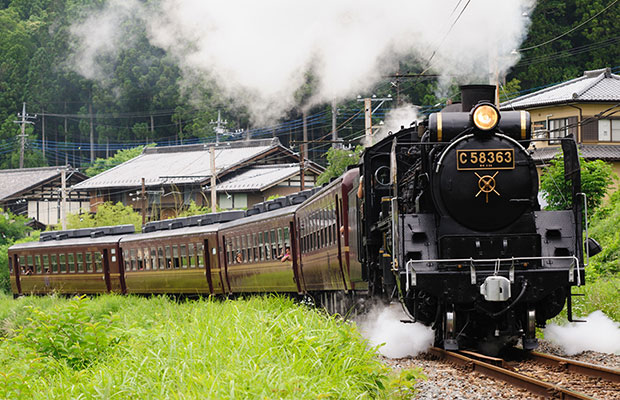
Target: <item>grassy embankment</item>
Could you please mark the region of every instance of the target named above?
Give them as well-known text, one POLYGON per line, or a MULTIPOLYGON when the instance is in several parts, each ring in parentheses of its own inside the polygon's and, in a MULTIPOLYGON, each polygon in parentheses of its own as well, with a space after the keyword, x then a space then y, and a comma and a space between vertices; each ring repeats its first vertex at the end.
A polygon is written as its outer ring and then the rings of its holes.
MULTIPOLYGON (((590 263, 586 268, 586 285, 578 288, 573 288, 573 293, 579 293, 585 296, 573 297, 573 310, 575 316, 586 316, 597 310, 602 310, 609 318, 620 323, 620 191, 616 191, 611 197, 609 203, 599 209, 590 221, 589 235, 597 240, 603 246, 603 251, 590 259, 590 263)), ((562 324, 566 323, 566 307, 562 313, 552 320, 553 323, 562 324)))
POLYGON ((69 299, 51 297, 14 299, 0 295, 0 398, 57 399, 94 398, 117 399, 192 399, 196 398, 217 399, 335 399, 382 398, 410 394, 417 374, 409 371, 392 378, 352 324, 280 297, 262 297, 231 301, 198 300, 178 303, 163 297, 149 299, 108 295, 95 298, 69 299))

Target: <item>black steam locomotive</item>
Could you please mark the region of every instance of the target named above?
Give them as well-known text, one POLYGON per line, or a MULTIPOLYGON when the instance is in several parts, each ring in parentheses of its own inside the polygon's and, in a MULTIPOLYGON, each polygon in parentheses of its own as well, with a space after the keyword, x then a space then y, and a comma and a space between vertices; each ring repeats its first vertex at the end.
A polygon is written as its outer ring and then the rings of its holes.
POLYGON ((536 347, 535 329, 560 312, 567 300, 570 319, 571 286, 584 284, 582 221, 584 199, 580 187, 579 161, 573 137, 561 139, 567 178, 572 184, 574 204, 571 211, 541 211, 538 199, 538 178, 536 166, 528 150, 531 139, 530 114, 524 111, 499 112, 492 103, 495 93, 494 86, 476 85, 462 88, 462 103, 449 106, 441 112, 430 115, 429 119, 388 137, 364 153, 361 171, 359 248, 363 264, 368 264, 369 291, 388 298, 399 297, 412 319, 435 327, 436 344, 448 349, 476 346, 485 353, 495 353, 499 348, 522 339, 523 347, 529 350, 536 347))

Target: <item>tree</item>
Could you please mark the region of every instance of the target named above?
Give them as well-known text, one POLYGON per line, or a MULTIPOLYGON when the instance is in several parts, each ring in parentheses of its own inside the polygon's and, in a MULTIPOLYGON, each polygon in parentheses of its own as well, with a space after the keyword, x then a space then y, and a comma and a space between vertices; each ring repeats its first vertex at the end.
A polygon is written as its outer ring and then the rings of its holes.
POLYGON ((73 229, 130 224, 134 225, 137 231, 141 231, 142 221, 141 214, 133 210, 133 206, 126 206, 119 202, 115 204, 111 202, 105 202, 99 206, 95 214, 88 213, 82 214, 69 214, 67 217, 67 229, 73 229))
POLYGON ((153 144, 146 146, 140 146, 128 149, 124 149, 120 150, 113 156, 106 159, 102 158, 97 158, 92 166, 86 169, 85 173, 89 176, 94 176, 118 165, 122 163, 132 159, 140 155, 145 147, 155 146, 153 144))
MULTIPOLYGON (((610 165, 601 160, 587 161, 580 157, 582 192, 586 194, 588 211, 591 213, 598 209, 608 189, 612 184, 615 176, 610 165)), ((549 166, 543 173, 541 179, 541 188, 544 197, 548 204, 547 209, 555 210, 570 209, 572 202, 572 187, 570 182, 564 179, 564 163, 563 156, 556 156, 551 161, 549 166)))
POLYGON ((199 206, 192 200, 188 206, 183 209, 182 210, 182 211, 178 213, 178 217, 184 217, 209 213, 211 212, 211 208, 206 206, 199 206))
POLYGON ((590 236, 596 239, 601 245, 603 250, 590 261, 590 272, 594 272, 597 275, 606 274, 611 275, 620 273, 620 231, 617 226, 620 226, 620 190, 617 190, 610 198, 609 204, 600 208, 596 214, 592 217, 589 232, 590 236))
POLYGON ((0 245, 14 242, 16 240, 24 238, 32 229, 24 224, 28 223, 28 218, 14 214, 8 210, 4 210, 0 208, 0 245))
POLYGON ((317 184, 320 185, 327 183, 333 178, 341 176, 349 165, 357 164, 364 149, 362 146, 357 146, 354 151, 334 148, 330 148, 327 153, 328 166, 323 173, 321 173, 317 179, 317 184))

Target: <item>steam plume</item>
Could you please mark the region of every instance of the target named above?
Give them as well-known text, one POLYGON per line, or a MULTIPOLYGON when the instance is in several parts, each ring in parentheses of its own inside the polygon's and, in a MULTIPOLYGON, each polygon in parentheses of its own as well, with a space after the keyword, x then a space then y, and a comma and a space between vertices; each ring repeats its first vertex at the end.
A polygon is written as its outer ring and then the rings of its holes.
POLYGON ((559 345, 565 351, 567 355, 572 355, 589 350, 607 353, 620 354, 620 324, 611 320, 601 311, 596 311, 586 317, 587 323, 572 323, 564 326, 560 326, 552 324, 547 327, 544 332, 547 339, 559 345))
POLYGON ((534 0, 520 0, 460 2, 455 9, 454 1, 417 2, 406 0, 389 0, 382 2, 351 0, 332 2, 273 0, 256 1, 246 0, 229 1, 167 0, 145 3, 134 0, 109 0, 104 7, 73 27, 76 52, 71 63, 75 70, 90 78, 104 79, 106 71, 100 64, 105 60, 113 60, 121 48, 131 46, 136 24, 142 24, 148 33, 149 43, 162 49, 177 62, 183 72, 183 86, 188 89, 213 84, 227 97, 248 107, 257 123, 280 115, 298 104, 311 75, 312 96, 303 101, 305 106, 347 98, 366 91, 386 74, 396 71, 399 60, 415 56, 423 67, 459 79, 462 84, 468 81, 488 81, 489 74, 497 74, 501 77, 516 60, 511 53, 524 39, 529 21, 523 14, 533 8, 534 0))

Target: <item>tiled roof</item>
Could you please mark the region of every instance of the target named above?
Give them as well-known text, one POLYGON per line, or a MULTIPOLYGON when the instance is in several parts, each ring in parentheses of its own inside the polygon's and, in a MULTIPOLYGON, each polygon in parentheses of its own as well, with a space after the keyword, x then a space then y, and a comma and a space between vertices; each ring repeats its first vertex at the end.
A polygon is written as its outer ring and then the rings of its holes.
MULTIPOLYGON (((616 161, 620 161, 620 145, 610 145, 588 144, 581 144, 578 145, 580 153, 586 160, 594 160, 599 159, 607 162, 616 161)), ((532 156, 536 163, 546 162, 552 159, 557 154, 561 152, 561 146, 550 146, 548 147, 538 148, 533 151, 532 156)))
POLYGON ((221 183, 216 186, 217 191, 263 191, 276 184, 277 184, 300 173, 300 168, 298 164, 282 164, 280 165, 270 165, 256 166, 240 174, 221 183))
POLYGON ((616 102, 620 101, 620 76, 611 73, 610 68, 602 69, 584 72, 583 76, 525 95, 506 102, 501 103, 500 109, 505 110, 522 109, 540 106, 569 103, 584 102, 616 102))
POLYGON ((40 184, 60 176, 60 169, 67 167, 63 166, 55 166, 53 167, 29 168, 17 169, 0 170, 0 200, 4 200, 27 190, 35 187, 40 184))
MULTIPOLYGON (((210 144, 162 147, 146 148, 141 155, 104 172, 74 186, 73 189, 86 190, 105 188, 118 188, 139 187, 141 183, 141 178, 145 178, 145 186, 157 186, 175 184, 201 184, 208 183, 211 176, 210 144)), ((278 139, 274 139, 227 142, 221 143, 215 147, 215 160, 217 175, 220 176, 224 173, 253 160, 265 156, 274 150, 281 155, 297 158, 296 154, 279 143, 278 139)))

